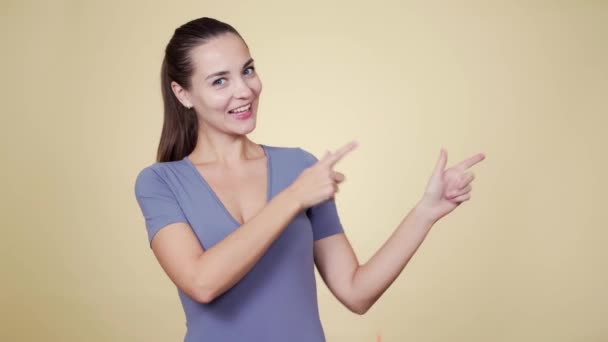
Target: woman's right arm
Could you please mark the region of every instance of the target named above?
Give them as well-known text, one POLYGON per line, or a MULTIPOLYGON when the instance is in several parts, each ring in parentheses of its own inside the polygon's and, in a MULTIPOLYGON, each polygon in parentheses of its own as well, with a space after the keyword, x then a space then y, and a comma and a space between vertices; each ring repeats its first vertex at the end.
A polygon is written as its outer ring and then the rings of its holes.
POLYGON ((255 216, 210 248, 204 251, 188 223, 180 222, 171 224, 157 232, 151 242, 152 249, 161 266, 176 286, 196 301, 203 303, 209 303, 233 286, 250 270, 298 213, 303 209, 292 192, 287 189, 278 194, 255 216))
POLYGON ((207 250, 203 250, 188 223, 180 222, 170 224, 157 232, 151 242, 151 247, 161 266, 176 286, 193 299, 202 303, 209 303, 236 284, 259 260, 271 245, 299 212, 330 198, 338 191, 337 184, 344 180, 343 175, 332 170, 333 166, 347 153, 356 147, 356 143, 350 143, 334 153, 327 153, 324 158, 302 172, 293 183, 275 196, 268 203, 259 213, 207 250))

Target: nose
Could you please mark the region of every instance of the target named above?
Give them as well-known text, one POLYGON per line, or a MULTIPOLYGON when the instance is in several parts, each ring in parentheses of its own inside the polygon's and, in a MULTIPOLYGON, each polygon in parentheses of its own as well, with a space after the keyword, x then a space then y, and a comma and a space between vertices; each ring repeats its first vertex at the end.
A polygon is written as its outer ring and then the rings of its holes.
POLYGON ((247 81, 241 78, 237 83, 236 86, 235 93, 235 97, 240 98, 249 98, 253 95, 253 91, 247 82, 247 81))

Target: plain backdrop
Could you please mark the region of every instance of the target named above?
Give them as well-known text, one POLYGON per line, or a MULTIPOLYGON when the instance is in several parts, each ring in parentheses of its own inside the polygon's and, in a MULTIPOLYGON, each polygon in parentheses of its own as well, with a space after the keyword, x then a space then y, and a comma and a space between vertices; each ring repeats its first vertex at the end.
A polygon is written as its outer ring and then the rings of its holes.
POLYGON ((185 332, 185 319, 176 290, 149 249, 143 218, 134 196, 135 175, 154 160, 162 123, 160 67, 164 49, 175 28, 190 20, 207 15, 232 24, 246 39, 263 85, 257 125, 250 138, 267 145, 304 147, 319 156, 356 138, 361 146, 336 166, 348 177, 336 199, 342 223, 361 263, 367 261, 421 196, 442 147, 448 150, 448 166, 483 151, 488 158, 474 168, 473 197, 435 225, 401 275, 377 303, 363 317, 351 313, 334 298, 317 274, 321 317, 328 341, 373 342, 379 333, 384 341, 608 341, 608 298, 607 195, 608 2, 604 1, 171 1, 0 1, 2 133, 1 206, 2 212, 0 314, 0 341, 181 341, 185 332))

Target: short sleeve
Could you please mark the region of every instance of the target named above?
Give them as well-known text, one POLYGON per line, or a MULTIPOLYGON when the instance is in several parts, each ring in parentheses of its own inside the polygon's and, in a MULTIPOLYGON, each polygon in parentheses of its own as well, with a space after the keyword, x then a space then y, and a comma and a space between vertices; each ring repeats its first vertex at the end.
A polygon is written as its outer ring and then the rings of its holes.
POLYGON ((145 220, 145 224, 147 231, 149 244, 151 244, 152 239, 159 230, 169 224, 177 222, 188 222, 171 189, 153 168, 149 166, 143 169, 137 176, 134 189, 136 198, 145 220))
MULTIPOLYGON (((337 210, 335 199, 331 198, 307 209, 306 213, 311 222, 313 231, 313 238, 315 241, 329 236, 343 232, 343 228, 337 210)), ((305 167, 309 167, 319 160, 311 153, 300 148, 303 154, 303 157, 305 161, 305 167)))

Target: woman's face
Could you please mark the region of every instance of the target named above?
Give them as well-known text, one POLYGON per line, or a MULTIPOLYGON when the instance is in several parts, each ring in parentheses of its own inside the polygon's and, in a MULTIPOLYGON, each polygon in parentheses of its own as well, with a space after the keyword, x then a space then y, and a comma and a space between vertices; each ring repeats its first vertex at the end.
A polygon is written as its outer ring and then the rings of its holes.
POLYGON ((253 60, 245 43, 236 34, 228 33, 214 38, 192 50, 191 57, 195 67, 190 90, 177 90, 176 94, 182 103, 187 106, 193 106, 199 118, 199 122, 203 125, 205 129, 210 128, 222 131, 228 134, 244 135, 252 131, 255 127, 259 95, 262 89, 262 84, 255 71, 253 60))

